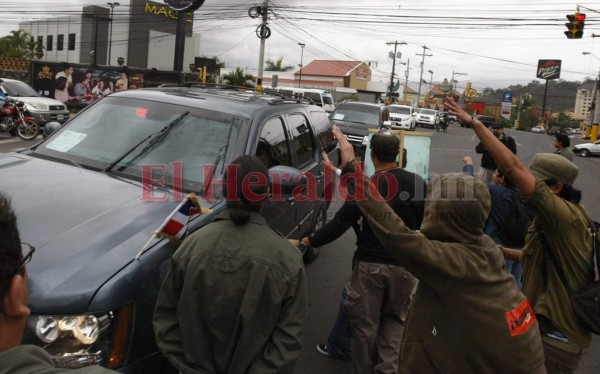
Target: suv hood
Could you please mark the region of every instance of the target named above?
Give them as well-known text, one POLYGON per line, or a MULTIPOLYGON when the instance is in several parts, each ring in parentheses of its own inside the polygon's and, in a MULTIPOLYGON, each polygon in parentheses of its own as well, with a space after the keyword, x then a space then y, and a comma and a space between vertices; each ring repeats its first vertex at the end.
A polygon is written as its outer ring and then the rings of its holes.
MULTIPOLYGON (((29 301, 33 313, 63 313, 68 305, 68 313, 84 313, 97 290, 121 269, 131 262, 152 234, 175 208, 177 201, 159 202, 142 200, 142 187, 141 183, 73 166, 35 158, 15 153, 0 155, 1 190, 11 198, 18 222, 21 240, 36 246, 36 252, 28 266, 30 294, 29 301)), ((203 206, 210 207, 206 201, 202 201, 203 206)))

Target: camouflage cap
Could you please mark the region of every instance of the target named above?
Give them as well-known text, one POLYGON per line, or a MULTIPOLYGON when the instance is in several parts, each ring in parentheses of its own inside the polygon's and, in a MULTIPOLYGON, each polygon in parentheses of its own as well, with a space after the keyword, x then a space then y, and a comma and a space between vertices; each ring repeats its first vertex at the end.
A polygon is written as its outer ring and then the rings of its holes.
POLYGON ((552 180, 560 182, 567 185, 573 185, 574 182, 578 174, 578 167, 561 155, 550 153, 539 153, 535 155, 529 168, 531 173, 538 179, 543 180, 552 180))

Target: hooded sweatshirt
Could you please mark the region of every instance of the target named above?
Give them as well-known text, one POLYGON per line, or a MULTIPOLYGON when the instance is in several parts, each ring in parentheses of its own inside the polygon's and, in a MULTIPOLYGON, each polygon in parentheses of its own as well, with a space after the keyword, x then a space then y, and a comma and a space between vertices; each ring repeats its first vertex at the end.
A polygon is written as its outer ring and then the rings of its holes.
MULTIPOLYGON (((511 275, 503 271, 504 258, 498 246, 483 232, 486 219, 490 210, 490 197, 486 185, 473 177, 458 173, 434 176, 429 184, 421 232, 410 230, 390 208, 372 195, 378 192, 368 188, 369 181, 362 176, 346 179, 348 192, 367 197, 356 202, 368 219, 379 240, 391 253, 393 257, 420 280, 405 328, 401 349, 399 373, 496 373, 500 370, 506 373, 545 373, 543 349, 535 315, 526 298, 516 286, 511 275)), ((355 165, 351 164, 344 169, 345 174, 354 172, 355 165)))

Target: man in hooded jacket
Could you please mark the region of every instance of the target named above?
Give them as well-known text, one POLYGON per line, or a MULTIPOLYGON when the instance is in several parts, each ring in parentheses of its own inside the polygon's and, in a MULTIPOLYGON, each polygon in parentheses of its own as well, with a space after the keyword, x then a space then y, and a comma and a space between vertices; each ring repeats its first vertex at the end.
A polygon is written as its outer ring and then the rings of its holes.
POLYGON ((535 315, 528 301, 516 286, 511 275, 503 271, 504 258, 500 249, 483 231, 490 208, 490 197, 486 185, 473 177, 458 173, 433 176, 428 187, 424 218, 420 232, 410 230, 388 205, 383 202, 375 189, 369 186, 369 181, 357 165, 351 145, 335 125, 333 131, 342 152, 343 175, 356 173, 356 178, 344 178, 348 192, 357 196, 357 204, 367 217, 376 236, 395 258, 420 280, 406 325, 401 347, 399 373, 495 373, 499 371, 509 373, 545 373, 542 344, 535 315))

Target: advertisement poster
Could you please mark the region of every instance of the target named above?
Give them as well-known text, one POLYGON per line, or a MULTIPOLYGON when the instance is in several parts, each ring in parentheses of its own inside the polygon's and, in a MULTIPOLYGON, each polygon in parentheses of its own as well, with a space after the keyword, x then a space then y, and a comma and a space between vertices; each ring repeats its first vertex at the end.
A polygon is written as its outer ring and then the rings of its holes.
POLYGON ((103 66, 98 66, 35 61, 32 64, 32 79, 33 87, 40 95, 58 100, 65 103, 72 108, 83 107, 113 92, 124 90, 148 87, 156 87, 162 84, 179 82, 179 72, 103 66))

